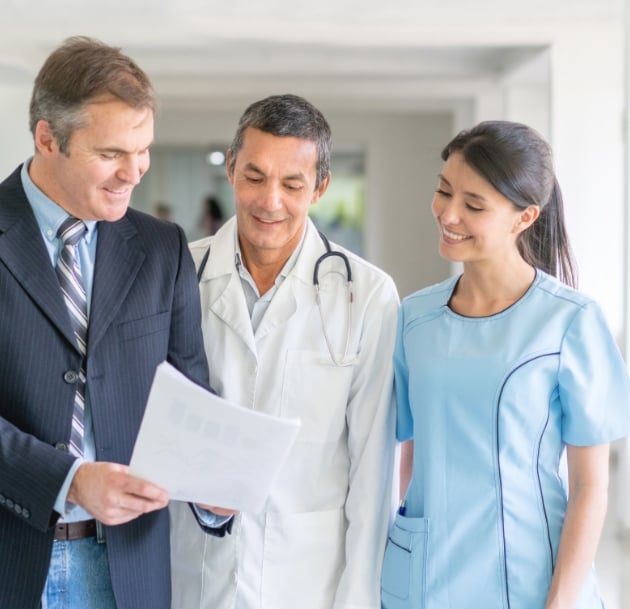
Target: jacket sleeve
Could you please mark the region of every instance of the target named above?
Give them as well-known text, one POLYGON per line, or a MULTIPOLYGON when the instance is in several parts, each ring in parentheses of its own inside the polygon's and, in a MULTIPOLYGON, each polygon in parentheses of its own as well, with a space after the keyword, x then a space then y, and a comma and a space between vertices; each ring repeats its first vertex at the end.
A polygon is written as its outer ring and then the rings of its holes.
POLYGON ((193 260, 182 229, 178 227, 180 237, 179 248, 180 264, 176 280, 173 302, 168 351, 168 361, 191 380, 204 387, 209 389, 209 370, 204 348, 201 327, 201 309, 198 285, 193 260))

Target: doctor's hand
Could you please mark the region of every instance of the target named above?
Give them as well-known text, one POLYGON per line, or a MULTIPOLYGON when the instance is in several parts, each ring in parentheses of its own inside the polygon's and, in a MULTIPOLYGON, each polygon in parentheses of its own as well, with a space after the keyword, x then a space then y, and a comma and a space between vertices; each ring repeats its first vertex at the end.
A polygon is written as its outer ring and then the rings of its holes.
POLYGON ((205 504, 195 503, 195 505, 201 509, 206 510, 218 516, 230 516, 238 514, 238 510, 234 510, 215 506, 210 506, 205 504))
POLYGON ((83 463, 78 469, 73 479, 68 493, 67 500, 82 507, 95 518, 106 525, 116 525, 128 522, 145 513, 161 509, 167 506, 169 499, 168 492, 153 484, 130 474, 127 466, 106 462, 96 462, 92 463, 83 463))

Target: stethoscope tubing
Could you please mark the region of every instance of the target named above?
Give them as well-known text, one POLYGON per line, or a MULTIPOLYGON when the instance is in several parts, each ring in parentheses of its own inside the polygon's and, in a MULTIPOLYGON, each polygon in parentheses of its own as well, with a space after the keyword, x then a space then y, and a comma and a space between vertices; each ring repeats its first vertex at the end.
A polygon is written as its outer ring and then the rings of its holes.
MULTIPOLYGON (((316 292, 316 301, 320 315, 322 326, 324 336, 330 356, 334 364, 341 367, 352 365, 354 360, 348 360, 348 354, 350 339, 352 316, 353 293, 352 282, 352 269, 347 255, 340 251, 332 250, 329 241, 322 231, 318 232, 327 251, 316 260, 313 271, 313 282, 316 292), (338 257, 343 261, 346 271, 346 283, 348 291, 348 297, 346 321, 347 330, 346 335, 346 342, 342 359, 337 358, 332 347, 328 334, 321 305, 319 279, 319 268, 322 262, 331 257, 338 257)), ((210 255, 211 247, 210 244, 204 255, 197 271, 197 279, 199 283, 210 255)))

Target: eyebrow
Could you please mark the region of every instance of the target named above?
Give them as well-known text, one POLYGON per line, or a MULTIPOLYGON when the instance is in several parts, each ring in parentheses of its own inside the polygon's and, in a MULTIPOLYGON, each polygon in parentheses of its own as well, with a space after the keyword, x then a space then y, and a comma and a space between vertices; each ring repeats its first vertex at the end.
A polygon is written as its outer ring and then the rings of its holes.
MULTIPOLYGON (((95 148, 95 151, 99 153, 106 153, 133 154, 130 151, 119 147, 111 146, 101 147, 95 148)), ((153 144, 152 140, 147 146, 138 152, 144 152, 150 149, 153 144)))
MULTIPOLYGON (((258 166, 251 162, 249 162, 244 165, 243 171, 252 171, 261 175, 261 176, 265 176, 265 174, 258 166)), ((300 172, 296 174, 287 175, 282 177, 283 180, 297 180, 303 182, 307 182, 306 176, 300 172)))
MULTIPOLYGON (((477 200, 481 202, 485 202, 486 198, 480 194, 470 191, 464 191, 464 195, 470 198, 477 200)), ((445 178, 443 174, 438 174, 438 178, 448 186, 452 189, 452 186, 449 181, 445 178)))

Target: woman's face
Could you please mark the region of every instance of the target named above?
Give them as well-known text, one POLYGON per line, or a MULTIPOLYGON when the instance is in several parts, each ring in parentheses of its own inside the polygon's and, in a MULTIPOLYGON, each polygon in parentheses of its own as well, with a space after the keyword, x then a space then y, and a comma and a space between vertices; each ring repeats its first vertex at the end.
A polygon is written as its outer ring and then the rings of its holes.
POLYGON ((518 235, 534 221, 537 216, 537 209, 534 205, 524 210, 519 209, 470 167, 459 152, 453 152, 445 162, 439 177, 439 185, 432 202, 432 211, 438 225, 440 235, 439 248, 440 255, 451 261, 464 262, 500 261, 518 254, 516 242, 518 235))

